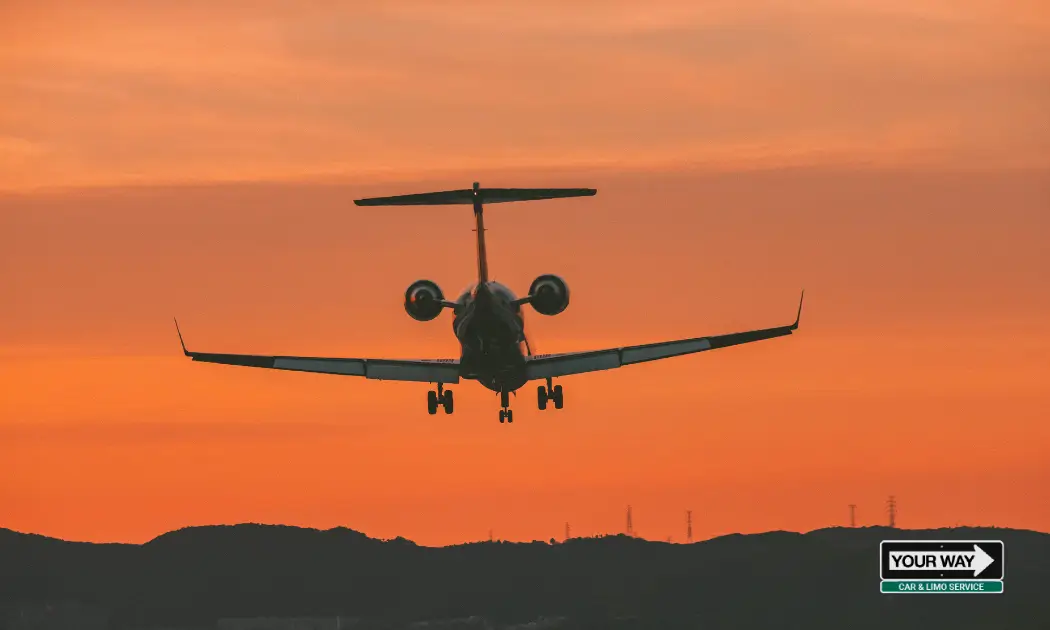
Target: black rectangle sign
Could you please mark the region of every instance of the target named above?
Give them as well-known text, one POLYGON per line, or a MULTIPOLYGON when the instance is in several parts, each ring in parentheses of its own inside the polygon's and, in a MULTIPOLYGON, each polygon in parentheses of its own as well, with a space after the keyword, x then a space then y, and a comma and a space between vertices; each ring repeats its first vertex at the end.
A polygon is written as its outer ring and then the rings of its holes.
POLYGON ((1004 578, 1005 549, 1002 541, 938 541, 922 540, 900 541, 887 540, 880 544, 880 559, 881 579, 888 580, 928 579, 959 579, 1000 580, 1004 578))

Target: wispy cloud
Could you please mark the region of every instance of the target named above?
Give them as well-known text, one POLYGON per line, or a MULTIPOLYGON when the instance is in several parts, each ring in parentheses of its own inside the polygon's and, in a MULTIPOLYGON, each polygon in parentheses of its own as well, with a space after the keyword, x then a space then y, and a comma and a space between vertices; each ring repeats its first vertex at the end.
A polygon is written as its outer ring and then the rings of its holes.
POLYGON ((642 4, 623 2, 324 2, 305 5, 277 0, 259 3, 95 3, 88 9, 61 3, 10 3, 5 9, 5 45, 0 55, 1 136, 18 140, 0 143, 0 189, 106 183, 281 178, 381 170, 421 173, 439 166, 527 166, 591 163, 631 164, 843 159, 843 155, 883 161, 1016 165, 1044 162, 1050 142, 1050 31, 1044 9, 1026 2, 1009 3, 1012 11, 990 2, 822 2, 800 5, 770 0, 704 3, 664 0, 642 4))

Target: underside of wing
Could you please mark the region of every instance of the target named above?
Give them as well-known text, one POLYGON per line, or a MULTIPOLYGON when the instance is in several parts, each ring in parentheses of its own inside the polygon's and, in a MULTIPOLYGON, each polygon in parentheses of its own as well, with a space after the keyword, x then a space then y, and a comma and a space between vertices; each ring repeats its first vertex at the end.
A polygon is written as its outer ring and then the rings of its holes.
POLYGON ((528 358, 526 365, 526 375, 529 380, 535 380, 612 369, 628 365, 696 353, 708 350, 743 344, 792 334, 798 327, 803 303, 800 298, 798 314, 794 323, 790 325, 742 332, 599 350, 559 354, 537 355, 528 358))
POLYGON ((460 361, 453 359, 380 359, 277 356, 196 352, 187 350, 179 330, 179 336, 184 354, 194 361, 227 365, 364 377, 369 379, 437 383, 458 383, 460 378, 460 361))

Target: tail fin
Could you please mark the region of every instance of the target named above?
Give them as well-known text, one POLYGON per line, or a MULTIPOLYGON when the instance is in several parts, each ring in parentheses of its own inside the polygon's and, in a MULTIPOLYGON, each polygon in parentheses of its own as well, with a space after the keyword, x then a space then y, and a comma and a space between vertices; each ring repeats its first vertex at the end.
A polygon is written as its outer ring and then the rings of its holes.
POLYGON ((476 223, 476 251, 478 275, 478 283, 483 284, 489 282, 488 272, 487 253, 485 239, 485 231, 483 217, 483 203, 481 199, 479 184, 478 182, 473 182, 473 206, 476 223))
POLYGON ((478 283, 488 282, 488 269, 483 216, 483 204, 553 199, 596 195, 596 189, 576 188, 480 188, 478 182, 474 182, 472 189, 466 189, 372 198, 354 200, 356 205, 361 206, 440 205, 467 204, 473 205, 476 223, 478 283))

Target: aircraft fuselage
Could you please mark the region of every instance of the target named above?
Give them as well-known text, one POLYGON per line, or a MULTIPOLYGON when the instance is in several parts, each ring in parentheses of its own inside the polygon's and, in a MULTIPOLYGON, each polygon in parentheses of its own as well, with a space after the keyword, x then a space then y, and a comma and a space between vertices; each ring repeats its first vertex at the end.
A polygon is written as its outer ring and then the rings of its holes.
POLYGON ((461 371, 463 378, 474 379, 487 388, 496 392, 512 392, 523 386, 527 381, 525 370, 527 347, 523 315, 520 304, 515 303, 516 297, 510 289, 500 283, 489 281, 473 285, 457 299, 454 314, 453 328, 461 347, 461 371))

